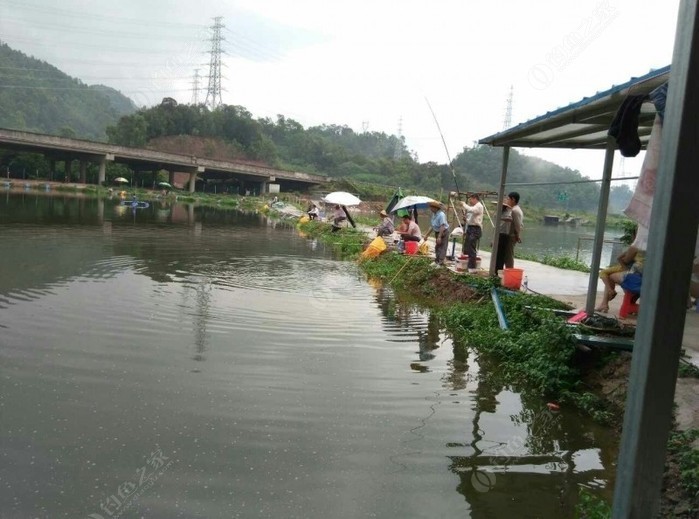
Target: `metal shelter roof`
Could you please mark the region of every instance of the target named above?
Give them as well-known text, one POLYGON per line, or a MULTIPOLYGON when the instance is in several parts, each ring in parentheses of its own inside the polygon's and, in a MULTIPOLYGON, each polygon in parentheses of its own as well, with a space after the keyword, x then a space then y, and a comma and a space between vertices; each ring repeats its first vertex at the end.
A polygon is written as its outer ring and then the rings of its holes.
MULTIPOLYGON (((669 80, 670 66, 665 66, 612 88, 550 112, 488 137, 481 139, 479 143, 494 146, 549 148, 605 149, 607 144, 607 132, 617 110, 627 95, 647 94, 669 80)), ((638 132, 644 149, 647 143, 656 111, 652 103, 644 103, 641 111, 638 132)))

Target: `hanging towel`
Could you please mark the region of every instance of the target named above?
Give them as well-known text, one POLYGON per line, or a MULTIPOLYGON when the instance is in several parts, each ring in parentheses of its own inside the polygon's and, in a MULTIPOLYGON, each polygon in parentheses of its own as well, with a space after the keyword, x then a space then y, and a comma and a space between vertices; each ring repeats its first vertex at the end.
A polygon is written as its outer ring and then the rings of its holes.
POLYGON ((648 99, 648 95, 630 95, 626 97, 617 111, 608 131, 608 135, 615 138, 622 156, 627 157, 635 157, 639 152, 641 148, 641 142, 638 133, 639 118, 641 107, 644 101, 648 99))
POLYGON ((664 116, 666 101, 668 90, 668 82, 665 82, 664 84, 658 87, 649 93, 649 98, 653 103, 655 107, 657 112, 661 119, 661 123, 664 123, 664 116))
POLYGON ((624 213, 644 227, 648 228, 650 224, 650 217, 655 189, 657 173, 659 167, 662 135, 662 126, 659 115, 656 115, 645 154, 635 191, 629 204, 624 213))

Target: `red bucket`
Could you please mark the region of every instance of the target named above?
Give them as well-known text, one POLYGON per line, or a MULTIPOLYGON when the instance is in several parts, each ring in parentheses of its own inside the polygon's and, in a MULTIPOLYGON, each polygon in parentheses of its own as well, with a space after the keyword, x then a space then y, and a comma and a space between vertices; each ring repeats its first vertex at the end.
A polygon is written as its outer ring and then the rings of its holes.
POLYGON ((412 255, 417 254, 418 250, 418 242, 416 241, 406 241, 405 244, 405 252, 406 254, 410 254, 412 255))

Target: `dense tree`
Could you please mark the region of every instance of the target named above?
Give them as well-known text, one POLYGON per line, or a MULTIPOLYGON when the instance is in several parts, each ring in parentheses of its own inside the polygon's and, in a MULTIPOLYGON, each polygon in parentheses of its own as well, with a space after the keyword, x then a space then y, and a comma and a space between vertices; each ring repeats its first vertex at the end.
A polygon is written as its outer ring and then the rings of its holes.
POLYGON ((0 43, 0 127, 21 130, 60 135, 65 128, 71 128, 73 136, 96 140, 104 140, 106 127, 114 123, 123 115, 133 113, 136 109, 135 105, 126 97, 106 86, 89 86, 67 75, 47 63, 27 56, 0 43))

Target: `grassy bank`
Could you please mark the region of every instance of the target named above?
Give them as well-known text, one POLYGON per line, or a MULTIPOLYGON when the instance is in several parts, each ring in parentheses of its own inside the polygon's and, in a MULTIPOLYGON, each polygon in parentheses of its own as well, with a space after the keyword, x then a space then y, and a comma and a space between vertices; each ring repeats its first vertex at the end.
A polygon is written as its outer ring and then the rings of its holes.
MULTIPOLYGON (((597 351, 584 353, 578 350, 570 328, 549 309, 565 307, 563 303, 544 296, 497 291, 510 328, 501 330, 490 290, 500 288, 499 278, 487 278, 453 273, 447 269, 433 267, 431 258, 387 252, 373 259, 360 261, 360 266, 369 278, 376 279, 436 312, 453 339, 456 356, 466 356, 469 351, 476 351, 481 366, 489 366, 487 376, 495 376, 510 384, 523 394, 535 393, 554 404, 575 407, 599 422, 620 431, 631 355, 597 351)), ((685 432, 673 432, 669 441, 662 498, 663 517, 696 517, 699 506, 699 451, 695 447, 699 431, 692 430, 685 432)), ((356 257, 357 246, 368 241, 355 231, 345 230, 334 234, 329 232, 329 225, 314 222, 300 226, 302 231, 333 244, 346 260, 356 257)), ((611 505, 593 492, 582 490, 575 516, 582 518, 608 518, 611 512, 611 505)), ((692 369, 684 376, 696 376, 692 369)))
MULTIPOLYGON (((541 395, 560 403, 572 405, 585 411, 599 422, 611 423, 613 417, 622 415, 608 403, 586 388, 583 382, 584 370, 591 365, 589 358, 582 362, 572 332, 563 319, 556 316, 550 309, 565 308, 564 304, 548 297, 500 290, 500 279, 456 274, 447 269, 433 267, 431 258, 387 252, 376 258, 361 261, 360 266, 368 277, 380 280, 397 291, 409 295, 435 311, 453 337, 456 347, 465 350, 470 348, 496 361, 507 382, 524 384, 541 395), (509 326, 507 330, 501 329, 491 294, 493 288, 497 289, 509 326)), ((333 244, 344 257, 348 259, 356 257, 366 239, 361 232, 346 230, 336 233, 329 233, 329 225, 316 222, 299 225, 303 232, 333 244)))

